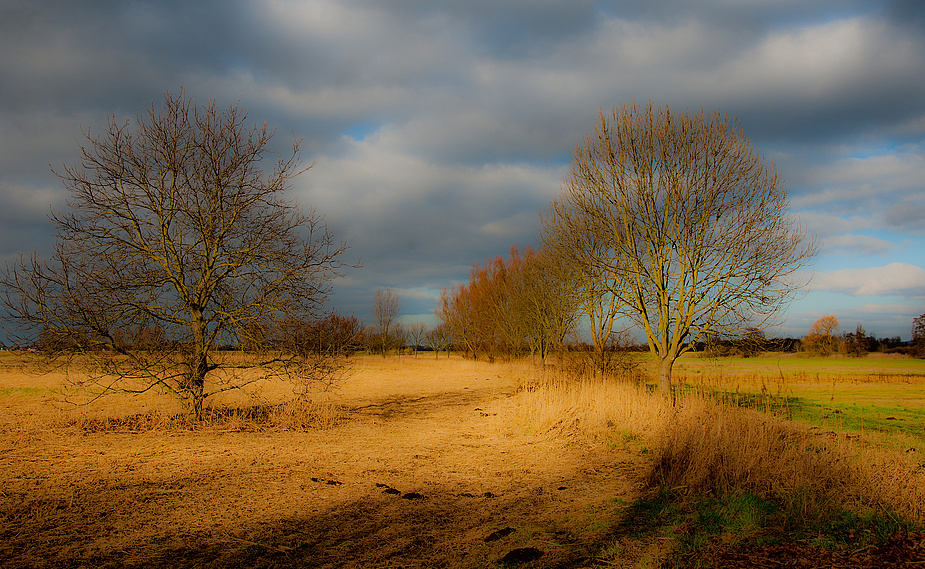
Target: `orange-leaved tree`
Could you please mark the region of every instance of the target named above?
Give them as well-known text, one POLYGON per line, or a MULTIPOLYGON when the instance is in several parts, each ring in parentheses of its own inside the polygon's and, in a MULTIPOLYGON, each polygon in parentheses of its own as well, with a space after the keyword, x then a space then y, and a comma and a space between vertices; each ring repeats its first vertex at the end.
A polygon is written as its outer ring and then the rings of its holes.
POLYGON ((824 356, 832 354, 838 350, 838 337, 839 323, 837 317, 833 315, 829 315, 820 318, 813 324, 802 343, 804 351, 815 354, 824 356))
POLYGON ((522 249, 511 247, 509 258, 497 257, 473 266, 468 283, 443 291, 436 314, 450 330, 456 344, 476 359, 483 356, 491 360, 500 355, 510 356, 526 350, 539 355, 544 361, 551 348, 558 346, 574 325, 576 312, 573 294, 558 265, 558 258, 528 246, 522 249))

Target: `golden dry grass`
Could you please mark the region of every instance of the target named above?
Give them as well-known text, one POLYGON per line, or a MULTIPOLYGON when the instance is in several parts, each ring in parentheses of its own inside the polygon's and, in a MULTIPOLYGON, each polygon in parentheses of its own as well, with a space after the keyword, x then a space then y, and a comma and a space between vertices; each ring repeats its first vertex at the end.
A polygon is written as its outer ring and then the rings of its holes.
POLYGON ((655 567, 679 545, 674 538, 647 539, 620 538, 619 554, 605 549, 628 506, 653 486, 691 492, 751 491, 809 510, 837 505, 890 509, 922 522, 925 499, 925 473, 915 454, 897 452, 858 438, 802 427, 765 414, 722 406, 694 396, 673 405, 634 381, 580 378, 554 367, 542 368, 523 362, 496 364, 424 356, 355 358, 346 377, 332 389, 311 394, 311 400, 281 405, 291 394, 291 385, 266 381, 253 394, 268 405, 254 407, 254 397, 231 393, 212 402, 205 426, 176 421, 177 403, 161 395, 105 397, 81 408, 62 403, 61 374, 27 374, 26 360, 0 359, 0 566, 342 567, 487 567, 516 547, 538 547, 545 555, 525 567, 655 567), (505 527, 515 531, 496 540, 484 540, 505 527))
MULTIPOLYGON (((625 503, 632 502, 645 467, 630 451, 590 439, 540 436, 521 427, 515 409, 519 379, 500 366, 459 360, 419 358, 358 358, 347 378, 332 392, 316 394, 319 402, 338 406, 340 419, 321 429, 237 430, 225 422, 210 428, 125 429, 124 418, 142 409, 151 417, 170 416, 172 402, 152 395, 137 400, 115 395, 79 409, 62 405, 55 391, 30 392, 23 389, 55 389, 55 376, 29 377, 8 369, 0 377, 7 420, 0 429, 0 566, 118 566, 225 567, 236 566, 489 567, 514 547, 537 547, 544 552, 541 566, 590 559, 594 545, 625 503), (496 529, 515 528, 514 533, 494 541, 485 541, 496 529)), ((264 397, 286 386, 264 386, 264 397)), ((235 403, 226 399, 215 408, 235 403)))
POLYGON ((616 430, 640 439, 654 452, 649 486, 717 495, 745 491, 776 500, 807 514, 833 507, 847 507, 859 510, 888 508, 912 521, 925 522, 925 462, 914 444, 886 444, 879 434, 862 434, 832 431, 791 422, 774 415, 719 403, 698 393, 689 393, 672 404, 638 384, 600 379, 575 379, 552 373, 539 386, 516 399, 522 424, 533 426, 539 432, 561 433, 576 430, 611 437, 616 430))
POLYGON ((759 412, 720 405, 707 400, 692 397, 684 400, 671 416, 660 438, 656 465, 653 471, 653 482, 665 487, 683 487, 692 492, 719 494, 746 491, 778 500, 807 515, 833 507, 846 507, 858 510, 888 508, 910 520, 925 522, 925 470, 917 453, 877 445, 875 441, 862 436, 810 428, 759 412))

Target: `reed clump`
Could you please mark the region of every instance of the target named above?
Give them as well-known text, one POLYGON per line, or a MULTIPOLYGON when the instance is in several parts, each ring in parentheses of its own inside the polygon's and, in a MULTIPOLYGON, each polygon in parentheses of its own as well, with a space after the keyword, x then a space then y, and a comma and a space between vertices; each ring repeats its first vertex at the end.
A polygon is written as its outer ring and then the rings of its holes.
POLYGON ((646 480, 649 488, 719 496, 747 492, 772 500, 798 515, 811 518, 837 506, 861 512, 877 511, 892 512, 912 522, 925 522, 925 465, 920 454, 876 444, 875 439, 863 435, 821 430, 776 415, 717 401, 701 393, 677 391, 672 401, 655 393, 630 377, 591 375, 578 376, 538 369, 531 378, 520 381, 525 387, 517 397, 517 410, 521 423, 540 432, 601 435, 609 431, 625 431, 642 440, 653 458, 646 480))
POLYGON ((809 518, 832 507, 846 507, 860 511, 886 509, 918 522, 925 521, 925 473, 914 454, 876 446, 859 436, 818 430, 761 412, 716 403, 707 399, 690 396, 678 402, 660 433, 648 482, 650 486, 721 495, 740 492, 748 492, 780 502, 788 510, 809 518))

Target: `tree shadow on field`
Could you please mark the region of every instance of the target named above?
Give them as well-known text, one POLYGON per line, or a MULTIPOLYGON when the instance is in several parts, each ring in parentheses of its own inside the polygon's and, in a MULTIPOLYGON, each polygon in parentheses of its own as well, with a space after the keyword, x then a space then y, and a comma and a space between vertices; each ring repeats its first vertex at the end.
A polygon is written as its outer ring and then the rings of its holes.
MULTIPOLYGON (((74 509, 64 502, 33 502, 24 507, 29 511, 44 508, 53 514, 31 528, 5 523, 0 526, 0 567, 160 567, 183 568, 282 567, 436 567, 479 568, 496 566, 506 554, 517 548, 537 547, 543 552, 542 559, 518 565, 522 567, 579 567, 590 560, 587 548, 546 514, 566 498, 565 492, 539 491, 531 487, 497 495, 490 491, 474 494, 439 486, 416 492, 391 492, 386 484, 363 483, 366 496, 331 506, 308 515, 245 522, 238 526, 186 527, 162 527, 146 536, 112 535, 111 519, 132 515, 132 501, 155 501, 176 492, 202 492, 208 483, 193 479, 160 484, 124 485, 97 490, 108 495, 85 496, 83 508, 74 509)), ((21 510, 4 517, 11 521, 25 513, 21 510)), ((166 521, 155 518, 148 523, 160 527, 166 521)))
POLYGON ((98 433, 65 439, 33 466, 23 459, 0 498, 0 567, 435 567, 480 568, 497 566, 512 551, 542 553, 541 557, 516 564, 520 567, 581 567, 590 562, 594 536, 573 520, 589 506, 597 508, 632 485, 624 482, 637 466, 631 459, 614 467, 610 451, 592 455, 591 463, 577 457, 546 472, 541 442, 524 450, 515 445, 498 450, 492 437, 480 438, 479 430, 490 414, 481 408, 507 393, 484 387, 428 395, 378 398, 344 409, 348 425, 319 433, 318 440, 296 434, 238 433, 157 434, 98 433), (389 439, 393 435, 430 429, 441 431, 437 439, 389 439), (342 436, 348 441, 332 450, 323 444, 342 436), (63 461, 61 467, 43 471, 39 465, 63 461), (271 450, 278 445, 291 445, 295 452, 271 450), (456 462, 456 455, 473 455, 476 460, 456 462), (320 453, 320 457, 303 459, 299 453, 320 453), (114 450, 117 458, 96 458, 114 450), (120 444, 136 449, 123 455, 120 444), (441 422, 446 411, 454 422, 441 422), (511 457, 522 452, 531 459, 511 457))
POLYGON ((448 495, 406 499, 395 495, 380 499, 359 500, 310 517, 279 520, 270 525, 243 531, 249 538, 238 540, 233 538, 206 546, 166 551, 150 563, 155 566, 191 567, 310 567, 327 568, 352 567, 490 567, 517 544, 515 537, 490 543, 483 540, 499 526, 491 514, 497 514, 497 505, 486 503, 497 498, 458 498, 448 495))

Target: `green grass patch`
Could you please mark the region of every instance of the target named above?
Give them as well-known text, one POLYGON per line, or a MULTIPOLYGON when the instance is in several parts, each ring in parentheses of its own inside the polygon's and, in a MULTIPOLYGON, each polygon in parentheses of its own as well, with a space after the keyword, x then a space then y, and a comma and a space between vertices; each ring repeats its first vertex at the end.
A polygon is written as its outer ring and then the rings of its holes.
POLYGON ((772 413, 834 431, 910 436, 925 443, 925 360, 881 358, 818 358, 796 357, 724 358, 709 359, 688 357, 678 360, 675 369, 675 379, 679 391, 701 393, 727 404, 772 413))
POLYGON ((904 391, 912 396, 903 397, 903 392, 890 395, 881 388, 866 386, 845 386, 837 398, 821 393, 803 392, 801 396, 776 394, 767 392, 734 392, 686 386, 679 386, 677 392, 687 394, 694 393, 706 396, 724 404, 770 413, 837 432, 869 433, 874 432, 890 435, 903 435, 920 440, 925 446, 925 405, 913 390, 904 391), (863 393, 872 389, 881 391, 876 397, 864 397, 863 393))
POLYGON ((18 387, 14 388, 0 388, 0 397, 11 396, 38 396, 53 393, 53 390, 46 388, 18 387))
POLYGON ((840 508, 830 508, 808 514, 783 507, 779 502, 744 492, 719 497, 709 496, 687 496, 665 489, 628 506, 621 520, 603 542, 598 556, 619 558, 621 551, 615 544, 656 540, 670 541, 676 544, 664 567, 696 567, 698 554, 715 545, 737 548, 779 543, 805 542, 816 546, 833 549, 849 546, 855 548, 882 544, 892 536, 915 529, 913 525, 888 512, 869 512, 861 514, 840 508))
POLYGON ((698 370, 701 374, 719 371, 724 375, 761 375, 767 377, 775 377, 782 373, 786 376, 814 380, 818 374, 820 381, 835 376, 856 376, 860 375, 876 377, 905 376, 912 378, 925 379, 925 359, 880 357, 872 356, 859 358, 847 357, 802 357, 792 354, 783 355, 773 354, 750 358, 733 357, 703 358, 698 354, 687 354, 676 360, 674 371, 691 371, 698 370))

